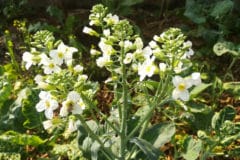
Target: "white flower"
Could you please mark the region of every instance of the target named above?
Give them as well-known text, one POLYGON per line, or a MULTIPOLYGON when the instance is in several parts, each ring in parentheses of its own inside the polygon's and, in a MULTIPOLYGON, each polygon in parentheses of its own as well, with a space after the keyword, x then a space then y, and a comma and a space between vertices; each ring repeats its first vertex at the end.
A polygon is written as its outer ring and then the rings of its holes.
POLYGON ((166 63, 159 63, 159 68, 161 72, 165 72, 166 71, 166 67, 167 67, 166 63))
POLYGON ((136 49, 142 49, 143 47, 143 42, 141 38, 139 37, 138 36, 135 40, 134 44, 136 47, 136 49))
POLYGON ((158 46, 156 42, 157 41, 150 41, 149 44, 149 46, 153 49, 157 48, 158 46))
POLYGON ((131 53, 127 53, 123 61, 124 64, 128 64, 131 63, 131 62, 133 58, 133 54, 131 53))
POLYGON ((112 62, 110 58, 110 56, 106 55, 101 57, 100 56, 97 60, 96 58, 97 67, 98 66, 101 68, 105 66, 106 66, 112 62))
POLYGON ((188 101, 189 99, 189 92, 188 90, 192 85, 191 79, 187 78, 183 78, 179 76, 175 76, 172 81, 175 87, 175 88, 172 93, 173 100, 174 99, 180 99, 184 101, 188 101))
POLYGON ((63 116, 67 116, 71 111, 74 114, 81 114, 84 109, 85 109, 85 105, 82 100, 79 94, 75 91, 71 91, 70 93, 69 91, 67 98, 62 104, 62 108, 60 110, 60 116, 65 117, 63 116))
POLYGON ((73 68, 74 70, 74 72, 79 73, 81 73, 83 70, 83 66, 79 65, 77 65, 73 68))
POLYGON ((54 61, 56 64, 61 65, 63 64, 64 56, 64 52, 59 50, 51 50, 49 54, 50 54, 50 56, 54 61))
POLYGON ((131 41, 127 40, 125 40, 124 43, 124 51, 126 52, 130 50, 132 48, 133 44, 131 41))
POLYGON ((39 112, 45 111, 45 114, 46 118, 51 119, 53 118, 53 111, 58 108, 58 102, 54 99, 52 97, 50 93, 45 91, 41 91, 39 95, 40 101, 36 104, 36 108, 38 112, 39 112))
POLYGON ((96 55, 100 55, 102 53, 100 52, 99 51, 95 49, 91 49, 90 52, 91 55, 95 56, 96 55))
POLYGON ((43 76, 39 74, 37 74, 34 79, 35 80, 35 84, 36 82, 37 84, 41 82, 43 82, 43 76))
POLYGON ((57 49, 57 53, 60 54, 59 57, 60 55, 59 59, 61 59, 61 53, 63 53, 63 58, 65 62, 65 63, 67 66, 71 65, 72 61, 73 52, 74 53, 78 51, 78 50, 77 48, 71 47, 70 47, 66 45, 62 42, 61 42, 58 47, 57 49))
POLYGON ((117 15, 113 15, 110 13, 108 14, 107 15, 103 20, 108 24, 106 25, 110 25, 117 24, 119 21, 119 17, 117 15))
MULTIPOLYGON (((153 39, 158 42, 160 41, 160 37, 156 35, 154 35, 153 39)), ((161 36, 163 35, 162 33, 161 36)))
POLYGON ((143 56, 146 58, 144 59, 149 59, 152 54, 152 49, 148 46, 144 48, 143 51, 143 56))
POLYGON ((186 51, 182 57, 182 59, 189 58, 193 55, 194 55, 194 52, 191 48, 187 51, 186 51))
POLYGON ((38 88, 45 89, 49 88, 49 84, 45 82, 43 76, 38 74, 39 75, 36 75, 34 79, 36 84, 38 85, 38 88))
POLYGON ((39 62, 40 58, 39 56, 31 54, 30 52, 24 52, 22 57, 23 61, 27 64, 25 64, 25 68, 28 70, 32 65, 35 65, 39 62))
POLYGON ((187 41, 183 43, 183 47, 185 48, 186 47, 191 48, 192 46, 192 42, 191 41, 187 41))
POLYGON ((67 132, 70 133, 71 133, 77 130, 79 125, 80 125, 80 121, 78 120, 76 121, 71 118, 70 119, 68 125, 67 132))
POLYGON ((200 73, 199 72, 195 72, 191 74, 192 84, 198 86, 196 85, 200 85, 202 83, 201 80, 200 73))
POLYGON ((53 125, 52 120, 45 120, 47 121, 43 121, 43 126, 45 130, 47 130, 53 127, 53 125))
POLYGON ((104 36, 108 37, 109 35, 110 37, 110 29, 104 29, 103 32, 104 36))
POLYGON ((106 43, 108 41, 104 38, 101 38, 101 39, 98 45, 101 50, 103 53, 103 54, 112 55, 115 51, 112 46, 106 43))
POLYGON ((89 34, 89 35, 98 37, 99 35, 96 31, 91 28, 90 28, 86 26, 83 28, 83 33, 89 34))
POLYGON ((84 75, 79 75, 77 80, 80 81, 86 81, 88 77, 87 75, 83 74, 84 75))
POLYGON ((142 63, 144 64, 138 64, 138 73, 140 76, 140 81, 142 81, 146 76, 151 77, 154 73, 156 69, 156 67, 153 62, 154 62, 155 57, 153 56, 151 59, 149 58, 142 63))
POLYGON ((45 74, 58 73, 62 70, 61 69, 56 63, 53 59, 46 58, 42 60, 43 66, 41 67, 45 70, 44 71, 45 74))

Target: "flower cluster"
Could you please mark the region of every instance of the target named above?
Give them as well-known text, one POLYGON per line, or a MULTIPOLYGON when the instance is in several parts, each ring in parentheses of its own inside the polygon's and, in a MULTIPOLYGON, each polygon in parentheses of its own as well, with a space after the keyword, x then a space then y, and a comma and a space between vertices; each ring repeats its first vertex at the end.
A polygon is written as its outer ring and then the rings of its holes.
POLYGON ((100 40, 97 47, 92 48, 90 52, 93 56, 98 56, 96 60, 97 66, 101 67, 106 67, 109 71, 113 73, 122 74, 120 67, 122 63, 129 67, 133 72, 137 72, 140 78, 140 81, 142 81, 147 77, 151 77, 155 74, 167 71, 172 71, 176 73, 180 73, 190 67, 191 63, 189 59, 194 53, 192 49, 191 50, 192 44, 190 41, 185 41, 185 36, 182 34, 180 29, 175 28, 171 28, 159 36, 155 35, 152 41, 145 47, 144 47, 143 41, 138 34, 134 34, 133 28, 128 21, 124 20, 120 20, 118 16, 107 13, 105 8, 101 5, 96 5, 91 12, 92 12, 89 17, 90 21, 89 26, 102 26, 102 33, 98 32, 92 28, 88 27, 83 27, 83 32, 90 35, 100 37, 100 40), (122 52, 124 55, 122 56, 122 52))
MULTIPOLYGON (((39 97, 39 101, 35 107, 38 112, 44 112, 46 119, 43 123, 44 129, 51 131, 58 126, 64 122, 69 122, 65 132, 68 136, 72 132, 76 131, 79 124, 79 120, 77 119, 77 115, 82 114, 84 110, 87 106, 81 96, 83 94, 88 97, 90 97, 94 95, 96 91, 96 86, 94 83, 87 81, 88 76, 82 73, 84 68, 79 64, 75 64, 73 58, 73 54, 79 50, 76 48, 65 45, 63 42, 57 43, 56 48, 45 46, 41 41, 33 44, 38 47, 32 48, 30 52, 24 52, 22 58, 26 69, 29 70, 31 66, 35 65, 41 67, 43 74, 37 74, 34 79, 37 86, 36 89, 40 89, 39 97)), ((54 44, 54 38, 50 38, 48 45, 49 44, 54 44)))
POLYGON ((60 67, 64 62, 67 66, 71 66, 72 64, 72 59, 73 53, 78 51, 76 48, 67 46, 62 42, 58 45, 57 49, 51 49, 48 56, 46 53, 42 53, 36 50, 36 48, 32 48, 30 52, 24 52, 22 58, 25 63, 25 67, 27 70, 33 65, 37 65, 41 66, 44 71, 45 74, 58 73, 59 73, 61 69, 60 67))

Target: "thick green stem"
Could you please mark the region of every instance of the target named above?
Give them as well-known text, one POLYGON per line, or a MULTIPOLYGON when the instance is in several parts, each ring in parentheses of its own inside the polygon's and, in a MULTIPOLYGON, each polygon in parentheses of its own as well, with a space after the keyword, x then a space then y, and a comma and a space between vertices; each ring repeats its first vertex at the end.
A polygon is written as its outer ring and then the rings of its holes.
POLYGON ((120 159, 123 160, 125 159, 126 141, 127 127, 127 119, 128 101, 128 89, 126 81, 127 81, 126 74, 126 67, 124 63, 123 64, 124 56, 124 49, 125 48, 121 47, 121 57, 122 81, 122 89, 123 105, 119 106, 120 108, 121 106, 121 120, 120 137, 121 141, 120 152, 120 159))

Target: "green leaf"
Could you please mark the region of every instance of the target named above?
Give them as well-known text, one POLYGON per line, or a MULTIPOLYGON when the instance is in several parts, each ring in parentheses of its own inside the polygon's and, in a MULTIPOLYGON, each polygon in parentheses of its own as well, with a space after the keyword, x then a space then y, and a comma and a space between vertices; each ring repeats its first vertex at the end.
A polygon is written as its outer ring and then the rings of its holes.
POLYGON ((131 139, 130 141, 131 143, 135 143, 144 153, 148 158, 148 159, 153 160, 158 160, 160 155, 162 154, 159 149, 156 148, 151 144, 147 141, 143 139, 135 137, 136 138, 131 139))
POLYGON ((209 113, 210 109, 211 110, 209 106, 205 104, 201 103, 198 103, 194 101, 191 101, 187 103, 187 105, 189 109, 192 113, 209 113))
POLYGON ((63 22, 64 14, 62 10, 61 11, 58 7, 51 5, 49 6, 48 7, 46 11, 50 14, 48 15, 53 16, 51 17, 55 18, 60 22, 62 23, 63 22))
POLYGON ((212 85, 212 83, 204 84, 206 83, 201 83, 201 84, 195 87, 190 93, 191 98, 197 97, 198 95, 210 86, 212 85))
POLYGON ((234 149, 230 150, 228 154, 232 157, 239 157, 240 153, 240 147, 238 146, 235 147, 237 148, 232 148, 234 149))
POLYGON ((3 133, 5 134, 0 135, 0 140, 5 141, 7 141, 17 145, 22 145, 27 146, 25 145, 38 146, 42 144, 46 142, 39 137, 34 135, 31 135, 23 134, 16 132, 12 131, 8 131, 8 132, 3 133))
POLYGON ((219 132, 221 127, 224 122, 224 121, 228 120, 230 121, 234 120, 236 113, 235 109, 234 108, 230 106, 227 106, 223 108, 220 112, 216 112, 213 117, 212 120, 212 124, 211 124, 213 129, 214 129, 218 132, 219 132))
POLYGON ((7 100, 11 93, 12 87, 12 85, 8 82, 4 80, 1 79, 2 82, 0 82, 0 103, 2 103, 7 100))
POLYGON ((61 145, 57 144, 54 145, 54 147, 51 152, 55 155, 56 155, 56 159, 58 159, 62 156, 61 160, 62 159, 66 159, 66 155, 69 160, 88 160, 84 158, 83 159, 83 154, 81 150, 79 149, 77 140, 75 138, 70 144, 66 144, 66 143, 61 145))
POLYGON ((176 131, 175 124, 171 122, 166 122, 164 123, 156 124, 146 131, 143 137, 146 140, 151 143, 152 143, 155 148, 158 148, 162 146, 171 140, 172 136, 174 135, 176 131))
POLYGON ((148 113, 151 108, 147 105, 145 105, 141 107, 135 112, 135 116, 138 117, 139 117, 139 122, 141 122, 141 120, 145 117, 146 113, 148 113))
POLYGON ((82 147, 82 148, 85 152, 89 152, 91 148, 91 146, 93 142, 91 138, 90 137, 86 137, 83 142, 82 147))
POLYGON ((206 18, 203 14, 202 10, 202 6, 199 4, 194 0, 187 0, 186 3, 186 7, 185 5, 186 11, 185 9, 184 16, 185 16, 191 20, 195 23, 197 24, 201 24, 206 22, 206 18))
POLYGON ((240 137, 240 133, 237 134, 232 136, 228 136, 224 137, 221 141, 221 144, 228 145, 229 145, 236 140, 238 140, 240 137))
POLYGON ((234 3, 230 0, 222 0, 224 1, 220 1, 216 3, 211 13, 209 14, 213 17, 218 18, 222 17, 232 10, 234 5, 234 3))
POLYGON ((98 153, 100 149, 100 144, 96 141, 95 140, 92 144, 91 149, 91 160, 97 160, 98 158, 98 153))
POLYGON ((182 153, 182 157, 186 160, 193 160, 197 159, 201 150, 202 146, 202 141, 200 140, 196 140, 194 139, 190 136, 188 136, 184 141, 184 142, 183 146, 185 151, 186 152, 182 153))
POLYGON ((223 89, 226 90, 233 92, 234 95, 237 96, 235 95, 240 95, 240 82, 227 82, 223 83, 223 89))
POLYGON ((38 127, 42 125, 42 122, 41 117, 39 112, 37 112, 35 106, 39 99, 38 96, 38 90, 37 92, 35 91, 26 90, 27 93, 30 94, 27 100, 26 97, 23 96, 24 99, 22 100, 21 98, 21 101, 17 103, 20 103, 22 107, 21 106, 22 112, 23 114, 26 119, 23 125, 28 128, 31 129, 38 127))

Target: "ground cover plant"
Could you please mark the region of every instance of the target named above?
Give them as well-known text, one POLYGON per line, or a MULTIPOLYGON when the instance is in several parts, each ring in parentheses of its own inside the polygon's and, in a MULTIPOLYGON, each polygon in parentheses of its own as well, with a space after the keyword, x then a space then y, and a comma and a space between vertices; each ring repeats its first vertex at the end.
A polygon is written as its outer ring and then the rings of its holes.
MULTIPOLYGON (((202 1, 186 0, 186 9, 176 8, 177 12, 181 11, 184 17, 182 23, 186 22, 186 17, 192 21, 190 27, 173 25, 156 32, 150 37, 144 38, 142 29, 133 21, 118 15, 128 15, 130 10, 134 12, 134 6, 146 3, 137 0, 132 2, 124 1, 102 1, 104 4, 94 4, 91 8, 86 21, 80 23, 74 15, 64 16, 64 11, 53 5, 47 7, 46 12, 55 20, 52 24, 37 22, 30 23, 25 19, 21 20, 13 19, 13 26, 16 31, 6 28, 10 20, 18 15, 12 12, 14 7, 21 11, 21 6, 29 5, 26 1, 10 2, 3 9, 5 15, 9 15, 1 26, 4 44, 0 67, 0 159, 81 159, 138 160, 183 159, 189 160, 202 159, 238 159, 240 150, 239 145, 240 132, 239 109, 235 105, 239 105, 239 82, 236 74, 236 65, 239 59, 239 47, 236 42, 226 38, 232 29, 225 24, 224 16, 229 14, 237 3, 229 0, 218 2, 212 2, 209 6, 202 1), (191 27, 196 24, 200 28, 208 24, 207 18, 215 17, 219 31, 224 30, 226 34, 218 34, 219 38, 212 42, 206 47, 199 46, 194 50, 194 43, 208 42, 201 38, 197 40, 191 27), (212 69, 210 63, 214 60, 208 60, 207 56, 217 59, 228 55, 230 64, 225 64, 221 69, 216 66, 212 69), (198 10, 192 11, 190 6, 197 6, 198 10), (222 69, 223 73, 219 75, 217 71, 222 69), (195 12, 203 13, 198 16, 195 12), (218 7, 225 4, 225 8, 218 7), (207 50, 208 54, 201 53, 207 50), (206 9, 204 13, 201 9, 206 9)), ((163 7, 155 17, 173 16, 171 12, 167 10, 165 16, 163 7)), ((171 5, 170 1, 161 1, 161 5, 171 5)))

